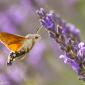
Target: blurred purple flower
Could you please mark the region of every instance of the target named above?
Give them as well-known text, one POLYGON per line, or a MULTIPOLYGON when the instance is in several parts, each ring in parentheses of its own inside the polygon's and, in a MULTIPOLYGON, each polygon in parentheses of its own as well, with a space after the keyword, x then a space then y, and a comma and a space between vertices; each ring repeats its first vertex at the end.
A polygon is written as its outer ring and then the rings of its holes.
POLYGON ((28 16, 32 16, 33 14, 33 8, 31 4, 30 5, 30 0, 20 0, 20 4, 18 5, 14 5, 10 6, 8 10, 6 12, 8 16, 13 20, 11 21, 15 21, 13 22, 17 24, 22 24, 27 18, 28 16))
POLYGON ((16 33, 16 29, 14 25, 13 26, 11 22, 5 13, 1 12, 0 13, 0 30, 7 32, 16 33))
MULTIPOLYGON (((71 6, 70 7, 75 5, 75 4, 79 2, 79 0, 66 0, 66 4, 64 1, 65 5, 67 5, 71 6)), ((66 7, 67 7, 68 6, 66 6, 66 7)))
POLYGON ((0 85, 10 85, 10 83, 8 77, 4 74, 0 74, 0 85))
POLYGON ((44 3, 44 6, 47 1, 48 0, 36 0, 36 2, 43 5, 44 3))
POLYGON ((21 24, 23 22, 25 22, 23 21, 27 18, 28 12, 29 11, 25 11, 27 10, 23 7, 15 6, 11 6, 7 11, 8 16, 16 23, 21 24))
POLYGON ((5 66, 6 62, 6 60, 3 54, 3 53, 0 52, 0 69, 1 69, 5 66))
POLYGON ((24 80, 25 80, 26 75, 25 74, 25 70, 26 72, 25 68, 23 71, 23 65, 22 67, 18 66, 15 66, 7 68, 7 73, 12 80, 18 83, 19 83, 24 80))
POLYGON ((57 15, 53 12, 51 10, 48 14, 43 8, 40 8, 40 10, 37 10, 37 14, 39 15, 40 19, 39 19, 42 26, 46 28, 43 29, 45 29, 49 32, 48 33, 50 36, 51 37, 58 43, 61 50, 63 50, 64 54, 65 55, 62 55, 59 57, 64 59, 64 63, 66 63, 70 65, 71 65, 72 69, 78 74, 79 78, 79 79, 84 80, 85 80, 85 45, 82 41, 81 43, 80 37, 80 33, 79 29, 78 29, 72 24, 68 23, 64 20, 63 20, 57 15))
POLYGON ((40 63, 44 50, 45 52, 45 47, 46 47, 44 43, 40 41, 36 43, 36 44, 31 51, 30 50, 29 56, 27 60, 27 61, 35 66, 35 67, 38 66, 39 62, 40 63))

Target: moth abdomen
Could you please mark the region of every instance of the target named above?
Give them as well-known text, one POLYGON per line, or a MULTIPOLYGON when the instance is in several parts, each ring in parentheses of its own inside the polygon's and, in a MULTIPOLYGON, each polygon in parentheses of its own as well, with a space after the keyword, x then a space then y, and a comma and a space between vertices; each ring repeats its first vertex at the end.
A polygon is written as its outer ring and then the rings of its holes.
POLYGON ((16 59, 20 59, 22 55, 23 58, 24 54, 28 53, 26 52, 28 51, 20 50, 22 51, 15 52, 11 52, 8 57, 7 65, 12 65, 12 62, 16 60, 16 59))

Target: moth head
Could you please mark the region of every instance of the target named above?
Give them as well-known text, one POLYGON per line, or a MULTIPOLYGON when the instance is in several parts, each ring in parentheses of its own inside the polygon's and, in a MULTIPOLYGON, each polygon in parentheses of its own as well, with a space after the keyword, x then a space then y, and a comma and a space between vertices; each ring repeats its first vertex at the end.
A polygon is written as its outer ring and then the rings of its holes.
POLYGON ((35 39, 33 40, 37 41, 42 37, 38 34, 29 34, 26 36, 26 38, 35 39))
POLYGON ((33 36, 35 40, 39 40, 40 39, 40 35, 38 34, 34 34, 34 36, 33 36))

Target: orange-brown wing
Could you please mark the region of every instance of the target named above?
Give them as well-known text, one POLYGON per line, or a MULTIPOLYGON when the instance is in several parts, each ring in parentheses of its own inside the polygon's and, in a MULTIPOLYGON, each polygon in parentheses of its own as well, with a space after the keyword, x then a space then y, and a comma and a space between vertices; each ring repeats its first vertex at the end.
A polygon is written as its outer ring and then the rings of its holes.
POLYGON ((12 51, 17 51, 19 48, 20 50, 20 48, 22 45, 22 43, 26 38, 22 36, 12 34, 4 32, 0 32, 0 41, 12 51))

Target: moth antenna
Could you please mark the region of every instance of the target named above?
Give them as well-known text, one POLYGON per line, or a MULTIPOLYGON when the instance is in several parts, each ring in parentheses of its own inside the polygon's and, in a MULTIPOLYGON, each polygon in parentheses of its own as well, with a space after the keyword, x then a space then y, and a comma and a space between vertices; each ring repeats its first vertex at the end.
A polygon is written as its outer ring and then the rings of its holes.
POLYGON ((42 26, 39 28, 37 28, 36 33, 36 34, 40 33, 38 32, 44 27, 42 26))

